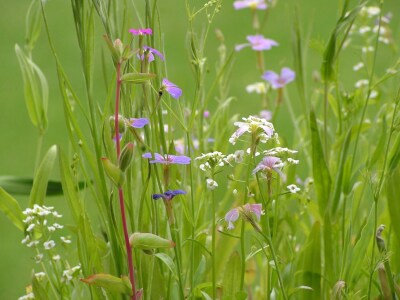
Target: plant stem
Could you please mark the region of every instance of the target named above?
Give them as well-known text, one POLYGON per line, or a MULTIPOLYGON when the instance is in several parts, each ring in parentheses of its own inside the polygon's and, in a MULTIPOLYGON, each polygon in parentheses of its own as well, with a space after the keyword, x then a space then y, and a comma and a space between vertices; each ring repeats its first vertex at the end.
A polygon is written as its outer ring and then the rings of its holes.
MULTIPOLYGON (((217 299, 216 296, 216 274, 215 265, 216 245, 216 219, 215 214, 216 216, 215 199, 215 195, 214 191, 211 191, 212 219, 212 257, 212 291, 213 299, 217 299)), ((214 180, 214 175, 213 173, 212 179, 214 180)))
MULTIPOLYGON (((131 299, 136 300, 136 294, 134 274, 134 269, 132 257, 132 250, 129 241, 128 231, 126 217, 124 200, 123 191, 122 187, 118 187, 119 200, 120 204, 121 214, 125 244, 127 255, 129 272, 129 276, 132 287, 132 293, 131 299)), ((116 92, 115 115, 115 131, 116 143, 117 161, 119 161, 121 152, 120 150, 119 127, 119 108, 121 85, 121 63, 120 60, 117 64, 117 79, 116 92)))

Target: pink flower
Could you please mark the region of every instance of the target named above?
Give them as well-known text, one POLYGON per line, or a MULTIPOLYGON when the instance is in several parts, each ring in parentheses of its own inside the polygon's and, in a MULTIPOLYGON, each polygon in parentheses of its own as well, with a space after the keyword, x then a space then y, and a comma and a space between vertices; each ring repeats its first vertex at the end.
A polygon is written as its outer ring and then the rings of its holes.
POLYGON ((230 230, 234 228, 233 222, 237 221, 240 215, 247 221, 257 228, 258 226, 256 225, 252 216, 254 214, 259 222, 260 218, 263 213, 261 204, 246 204, 246 205, 235 208, 229 211, 228 212, 225 216, 225 221, 228 222, 228 227, 226 228, 230 230))
POLYGON ((128 31, 134 35, 152 35, 152 29, 150 28, 147 28, 143 29, 131 29, 128 31))
POLYGON ((280 158, 272 156, 267 156, 263 158, 263 159, 256 167, 253 171, 252 174, 254 174, 260 171, 264 171, 265 172, 270 173, 273 171, 277 172, 279 175, 283 176, 283 175, 279 168, 283 166, 283 164, 280 158))
POLYGON ((235 9, 237 10, 247 8, 262 10, 264 10, 268 7, 264 0, 238 0, 233 3, 235 9))
POLYGON ((275 89, 281 88, 295 79, 295 72, 293 71, 289 68, 282 68, 281 73, 280 75, 272 71, 267 71, 263 74, 262 78, 269 82, 274 90, 275 89))
POLYGON ((270 50, 273 46, 278 46, 279 44, 275 41, 271 39, 264 38, 264 36, 262 35, 251 35, 247 36, 247 41, 248 39, 249 43, 242 44, 235 46, 235 51, 239 51, 246 47, 251 47, 253 50, 258 51, 270 50))

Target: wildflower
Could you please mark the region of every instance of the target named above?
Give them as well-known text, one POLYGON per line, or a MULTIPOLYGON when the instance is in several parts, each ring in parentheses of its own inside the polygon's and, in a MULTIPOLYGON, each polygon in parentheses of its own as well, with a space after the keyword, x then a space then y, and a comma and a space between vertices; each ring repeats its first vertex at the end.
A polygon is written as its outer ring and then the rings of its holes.
POLYGON ((27 248, 28 246, 29 248, 33 246, 37 246, 39 243, 39 241, 35 240, 37 241, 32 241, 27 244, 27 248))
POLYGON ((63 226, 57 223, 54 223, 53 226, 57 229, 61 229, 65 226, 63 226))
POLYGON ((290 164, 294 164, 295 165, 299 164, 299 160, 296 160, 292 158, 288 158, 287 160, 290 164))
POLYGON ((34 275, 38 281, 41 281, 46 275, 46 273, 42 272, 37 272, 39 273, 35 273, 34 275))
POLYGON ((272 118, 272 112, 268 110, 262 110, 261 112, 260 110, 259 116, 267 121, 271 120, 272 118))
POLYGON ((264 0, 238 0, 233 3, 235 9, 237 10, 245 8, 250 8, 254 10, 258 9, 259 10, 264 10, 268 7, 264 0))
POLYGON ((262 35, 250 35, 246 37, 249 42, 249 43, 242 44, 235 46, 235 50, 238 51, 242 50, 243 48, 248 47, 250 46, 253 50, 258 51, 270 50, 273 46, 278 46, 277 42, 271 39, 264 38, 264 36, 262 35))
POLYGON ((282 176, 284 176, 283 175, 279 168, 283 167, 283 163, 280 158, 272 156, 267 156, 263 158, 263 159, 256 167, 253 171, 252 174, 254 174, 260 171, 267 172, 265 173, 271 174, 273 170, 282 176))
POLYGON ((182 90, 176 85, 164 78, 162 82, 162 86, 160 90, 160 92, 161 94, 164 90, 168 92, 173 98, 178 99, 182 94, 182 90))
POLYGON ((29 242, 30 238, 29 234, 28 236, 27 234, 26 237, 20 242, 23 244, 27 244, 25 243, 29 242))
POLYGON ((259 138, 261 142, 265 142, 271 138, 274 133, 274 129, 273 124, 269 122, 264 119, 251 116, 247 117, 249 118, 241 118, 246 122, 235 122, 234 125, 239 127, 234 134, 230 137, 229 142, 234 145, 240 136, 246 132, 253 133, 261 132, 257 138, 259 138))
POLYGON ((43 258, 43 254, 39 253, 34 257, 36 263, 40 263, 41 262, 43 258))
POLYGON ((33 230, 35 226, 35 224, 30 224, 26 230, 28 232, 34 231, 33 230))
POLYGON ((356 89, 357 88, 361 88, 363 86, 367 86, 369 84, 369 80, 365 79, 360 79, 362 80, 358 80, 355 84, 356 89))
POLYGON ((216 189, 218 187, 218 183, 214 180, 210 178, 207 178, 206 182, 207 184, 207 189, 212 191, 216 189))
POLYGON ((292 185, 288 185, 287 187, 290 192, 291 193, 295 194, 296 193, 301 190, 300 189, 300 188, 295 185, 296 184, 290 184, 292 185))
POLYGON ((62 236, 59 238, 61 239, 63 243, 68 244, 72 243, 72 241, 62 236))
POLYGON ((61 256, 60 258, 60 255, 53 255, 52 258, 55 262, 56 261, 60 260, 61 256))
POLYGON ((362 62, 361 62, 357 63, 357 64, 353 66, 353 71, 357 71, 364 67, 364 63, 362 62))
POLYGON ((258 94, 265 94, 266 92, 266 86, 264 82, 257 82, 253 84, 251 84, 246 86, 246 89, 247 93, 252 93, 254 92, 258 94))
POLYGON ((295 72, 289 68, 284 67, 286 68, 282 68, 281 73, 280 75, 272 71, 267 71, 263 74, 262 78, 269 82, 271 85, 273 89, 283 88, 284 86, 295 79, 295 72))
POLYGON ((128 122, 126 123, 130 124, 128 125, 134 128, 142 128, 149 123, 149 120, 146 118, 130 118, 128 122))
POLYGON ((50 240, 46 242, 45 241, 43 245, 46 250, 49 250, 55 247, 56 245, 54 241, 52 240, 50 240))
POLYGON ((154 55, 158 56, 161 60, 164 60, 164 57, 162 53, 155 49, 148 46, 143 46, 144 53, 141 54, 141 56, 138 52, 137 56, 139 59, 143 61, 143 60, 147 59, 148 62, 150 62, 154 61, 155 58, 154 55))
POLYGON ((367 26, 362 26, 364 27, 360 27, 359 32, 362 36, 363 34, 371 31, 371 27, 367 26))
POLYGON ((179 195, 186 194, 186 192, 182 190, 169 190, 161 194, 153 194, 152 196, 153 200, 157 200, 161 198, 164 200, 172 200, 175 196, 179 195))
POLYGON ((35 296, 33 292, 31 292, 23 296, 18 298, 18 300, 26 300, 35 299, 35 296))
POLYGON ((374 47, 373 46, 369 46, 367 47, 362 47, 362 53, 373 52, 374 51, 374 47))
POLYGON ((80 273, 81 269, 81 268, 80 264, 76 266, 69 269, 63 271, 62 279, 60 279, 64 282, 68 282, 70 281, 80 273))
POLYGON ((298 152, 299 151, 289 149, 285 147, 276 147, 268 150, 266 150, 262 153, 266 156, 270 156, 280 154, 294 154, 298 152))
POLYGON ((134 35, 152 35, 152 29, 150 28, 147 28, 143 29, 131 29, 128 31, 134 35))
POLYGON ((262 210, 262 205, 260 204, 246 204, 246 205, 235 208, 229 211, 225 216, 225 221, 229 223, 227 229, 233 229, 234 227, 233 222, 237 221, 237 220, 241 214, 247 222, 248 220, 257 230, 259 226, 255 223, 252 215, 255 215, 257 220, 259 221, 261 216, 265 213, 262 210))
MULTIPOLYGON (((167 154, 165 155, 164 156, 158 153, 154 153, 154 159, 149 161, 151 163, 169 164, 190 164, 191 159, 189 157, 185 156, 179 156, 167 154)), ((149 159, 153 158, 152 154, 150 153, 146 153, 142 155, 143 158, 147 158, 149 159)))
POLYGON ((214 151, 214 152, 207 153, 195 158, 195 160, 202 162, 204 162, 198 167, 203 171, 211 171, 215 172, 215 168, 220 167, 222 167, 229 163, 228 159, 225 155, 218 151, 214 151))
POLYGON ((48 226, 47 228, 49 232, 53 232, 57 229, 53 226, 48 226))

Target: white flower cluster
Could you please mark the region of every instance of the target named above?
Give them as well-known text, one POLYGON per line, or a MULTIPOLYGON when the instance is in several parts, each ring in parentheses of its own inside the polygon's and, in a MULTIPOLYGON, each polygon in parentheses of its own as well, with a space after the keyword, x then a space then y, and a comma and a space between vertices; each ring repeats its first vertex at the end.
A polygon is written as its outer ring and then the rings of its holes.
POLYGON ((81 271, 81 266, 79 263, 78 265, 69 269, 64 270, 63 273, 61 280, 64 282, 70 282, 71 280, 79 275, 81 271))
POLYGON ((230 154, 228 155, 226 159, 229 163, 233 162, 234 161, 237 163, 241 163, 243 160, 245 153, 243 150, 238 150, 234 152, 236 153, 230 154))
POLYGON ((207 153, 195 158, 195 160, 197 160, 201 162, 202 163, 198 166, 202 171, 207 172, 212 170, 218 167, 222 167, 229 163, 226 155, 225 155, 220 152, 217 151, 213 152, 207 153))
POLYGON ((253 134, 255 134, 257 139, 262 143, 266 143, 269 139, 274 138, 277 140, 278 137, 274 130, 273 124, 262 118, 257 117, 253 116, 248 116, 250 117, 241 119, 245 122, 235 122, 234 125, 238 127, 238 128, 229 139, 229 142, 234 145, 240 137, 246 132, 253 134))

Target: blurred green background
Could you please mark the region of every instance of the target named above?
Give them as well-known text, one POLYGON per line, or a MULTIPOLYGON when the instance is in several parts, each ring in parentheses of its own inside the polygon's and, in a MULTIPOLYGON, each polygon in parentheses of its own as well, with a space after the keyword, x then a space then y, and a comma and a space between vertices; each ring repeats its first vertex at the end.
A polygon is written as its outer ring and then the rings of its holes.
MULTIPOLYGON (((22 78, 14 50, 16 42, 23 47, 25 34, 25 17, 30 1, 23 0, 4 3, 0 12, 0 22, 2 30, 2 40, 0 44, 1 61, 0 80, 0 175, 13 175, 31 177, 33 172, 38 132, 31 124, 25 106, 22 78)), ((342 1, 328 0, 278 0, 278 5, 270 12, 267 25, 263 31, 264 35, 279 42, 280 46, 271 50, 265 54, 266 69, 279 70, 284 66, 293 67, 292 32, 294 9, 295 5, 299 9, 302 31, 313 42, 305 41, 307 78, 309 89, 312 82, 312 72, 319 69, 321 62, 321 54, 317 46, 325 44, 338 16, 338 7, 342 1)), ((168 74, 170 80, 181 87, 188 102, 192 95, 194 84, 187 53, 185 4, 183 0, 158 1, 161 20, 168 74)), ((19 243, 24 236, 0 213, 0 299, 15 299, 24 294, 24 288, 29 282, 33 265, 32 251, 19 243)), ((71 6, 69 1, 49 0, 46 5, 48 21, 58 54, 72 83, 79 95, 85 95, 79 50, 75 35, 71 6)), ((49 127, 45 137, 43 152, 54 144, 67 147, 67 135, 64 123, 61 97, 59 93, 54 61, 43 29, 33 53, 34 60, 46 76, 50 87, 49 108, 49 127)), ((232 75, 231 93, 236 99, 232 107, 232 113, 238 113, 242 116, 259 113, 260 108, 259 97, 254 94, 246 94, 245 86, 261 79, 259 72, 255 67, 256 57, 250 49, 245 49, 235 55, 235 62, 232 75)), ((232 50, 235 44, 244 43, 247 34, 253 34, 249 10, 235 11, 231 1, 225 1, 213 27, 221 30, 224 34, 228 52, 232 50)), ((284 106, 275 125, 280 135, 286 137, 289 145, 293 136, 293 128, 284 106)), ((210 32, 209 41, 206 52, 208 59, 209 77, 214 79, 218 42, 214 34, 210 32)), ((384 6, 384 12, 393 11, 392 26, 395 38, 398 34, 400 10, 397 0, 387 0, 384 6)), ((99 66, 95 66, 95 73, 99 80, 95 90, 95 95, 101 102, 105 97, 99 66)), ((359 61, 359 49, 348 50, 343 61, 352 66, 359 61)), ((65 214, 67 209, 61 197, 45 199, 47 204, 55 206, 57 210, 65 214)), ((289 88, 289 94, 295 108, 299 108, 296 86, 292 83, 289 88)), ((351 87, 356 79, 349 66, 349 74, 340 74, 349 80, 344 83, 351 87)), ((97 22, 97 45, 101 45, 103 31, 101 25, 97 22)), ((132 10, 132 28, 141 27, 132 10)), ((27 197, 17 196, 22 208, 26 207, 27 197)), ((193 4, 200 8, 207 1, 193 0, 193 4)), ((101 46, 94 49, 98 57, 101 53, 101 46)), ((377 67, 384 69, 388 67, 388 62, 377 67)), ((135 1, 139 7, 142 1, 135 1)), ((67 224, 67 219, 63 219, 63 223, 67 224)), ((54 178, 59 176, 55 171, 54 178)))

